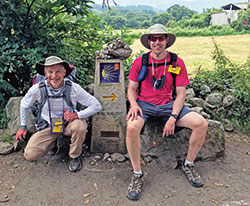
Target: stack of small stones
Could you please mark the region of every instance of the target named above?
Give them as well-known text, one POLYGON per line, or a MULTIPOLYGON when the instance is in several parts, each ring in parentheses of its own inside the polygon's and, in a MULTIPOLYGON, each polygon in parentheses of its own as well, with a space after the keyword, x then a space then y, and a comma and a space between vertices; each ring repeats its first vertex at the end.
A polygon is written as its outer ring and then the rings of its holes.
POLYGON ((117 38, 117 39, 109 43, 108 44, 104 49, 96 51, 96 58, 99 59, 118 59, 116 58, 122 59, 126 59, 132 54, 132 50, 127 44, 123 42, 121 38, 117 38))

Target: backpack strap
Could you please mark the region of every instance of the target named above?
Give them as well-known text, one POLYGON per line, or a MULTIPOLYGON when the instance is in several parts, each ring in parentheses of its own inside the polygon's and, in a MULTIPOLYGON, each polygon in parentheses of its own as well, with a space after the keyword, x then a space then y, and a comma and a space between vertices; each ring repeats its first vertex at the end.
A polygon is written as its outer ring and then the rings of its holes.
POLYGON ((172 73, 171 74, 173 79, 173 83, 172 94, 173 99, 176 99, 176 74, 172 73))
MULTIPOLYGON (((147 66, 148 68, 149 56, 149 52, 145 53, 142 55, 142 60, 141 69, 142 67, 143 66, 147 66)), ((141 92, 141 89, 142 81, 139 81, 138 84, 137 92, 139 96, 141 92)))
POLYGON ((41 107, 39 112, 41 117, 41 115, 42 109, 45 103, 48 98, 48 94, 47 87, 44 81, 40 82, 39 83, 39 88, 41 97, 40 101, 40 105, 41 107))
POLYGON ((71 95, 72 81, 68 80, 66 80, 65 83, 66 88, 65 89, 64 94, 65 100, 67 104, 72 110, 71 112, 75 112, 73 104, 71 100, 70 93, 71 95))
POLYGON ((48 93, 45 82, 43 80, 41 83, 40 81, 38 86, 40 91, 40 95, 41 97, 40 102, 35 102, 32 107, 32 111, 35 117, 36 125, 36 129, 39 131, 47 127, 48 126, 48 122, 41 117, 42 109, 45 103, 48 98, 48 93))
POLYGON ((142 56, 142 65, 144 65, 148 66, 149 58, 149 53, 151 52, 146 52, 148 53, 144 53, 142 56))
MULTIPOLYGON (((170 60, 169 64, 172 65, 173 68, 176 68, 177 64, 177 54, 176 54, 172 52, 170 52, 170 60)), ((174 100, 176 97, 176 75, 175 73, 171 73, 173 80, 172 96, 174 100)))

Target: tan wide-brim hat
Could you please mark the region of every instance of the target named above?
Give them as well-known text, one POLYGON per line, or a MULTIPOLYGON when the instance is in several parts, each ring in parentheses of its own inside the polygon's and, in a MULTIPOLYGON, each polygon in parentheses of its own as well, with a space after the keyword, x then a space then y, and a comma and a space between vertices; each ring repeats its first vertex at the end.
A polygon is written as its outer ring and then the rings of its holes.
POLYGON ((37 72, 41 75, 45 76, 44 70, 46 66, 50 66, 58 64, 62 64, 66 70, 66 75, 64 76, 68 76, 72 71, 72 69, 68 63, 64 61, 60 58, 56 56, 50 56, 45 59, 45 63, 44 64, 40 63, 37 63, 35 68, 37 72))
POLYGON ((155 24, 149 28, 148 33, 144 34, 140 37, 140 40, 143 46, 150 50, 151 49, 149 43, 148 44, 149 37, 150 35, 155 34, 163 34, 168 35, 166 36, 170 39, 169 40, 166 45, 166 49, 167 48, 174 44, 175 40, 176 40, 176 36, 175 35, 171 33, 167 33, 166 28, 164 25, 160 24, 155 24))

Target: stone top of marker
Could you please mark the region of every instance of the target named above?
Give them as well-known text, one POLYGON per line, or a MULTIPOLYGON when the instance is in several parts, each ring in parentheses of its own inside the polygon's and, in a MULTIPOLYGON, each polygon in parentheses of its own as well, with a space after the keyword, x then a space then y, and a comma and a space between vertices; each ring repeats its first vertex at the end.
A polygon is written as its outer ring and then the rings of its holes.
POLYGON ((101 50, 97 50, 96 53, 96 58, 99 59, 123 59, 121 60, 126 59, 132 54, 132 50, 126 43, 125 44, 121 38, 117 38, 117 39, 113 41, 108 43, 106 47, 101 50))

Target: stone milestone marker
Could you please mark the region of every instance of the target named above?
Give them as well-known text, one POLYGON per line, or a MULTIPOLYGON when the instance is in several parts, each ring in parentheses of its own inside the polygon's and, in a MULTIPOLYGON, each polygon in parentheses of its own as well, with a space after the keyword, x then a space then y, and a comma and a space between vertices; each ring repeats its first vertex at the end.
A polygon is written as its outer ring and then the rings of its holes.
POLYGON ((125 91, 124 68, 123 61, 119 59, 110 59, 106 60, 102 59, 96 59, 95 79, 95 83, 94 92, 95 97, 99 100, 102 105, 103 109, 98 113, 93 116, 92 123, 91 152, 107 152, 112 153, 117 152, 124 153, 125 151, 126 120, 126 102, 125 91))

